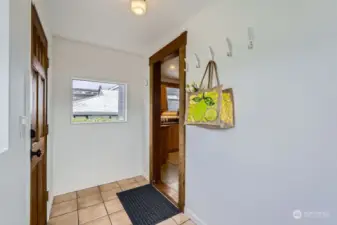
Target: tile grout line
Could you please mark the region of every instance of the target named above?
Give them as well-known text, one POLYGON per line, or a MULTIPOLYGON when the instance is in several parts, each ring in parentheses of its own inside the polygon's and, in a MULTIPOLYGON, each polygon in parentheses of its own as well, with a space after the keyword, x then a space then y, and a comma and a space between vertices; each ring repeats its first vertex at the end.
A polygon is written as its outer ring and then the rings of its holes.
POLYGON ((104 200, 102 194, 101 189, 100 191, 100 187, 98 187, 100 192, 100 193, 103 203, 105 209, 109 220, 111 225, 113 225, 108 211, 104 200))
MULTIPOLYGON (((68 212, 55 216, 50 216, 50 219, 62 216, 64 216, 64 215, 72 213, 78 210, 77 203, 77 199, 76 202, 76 210, 68 212)), ((73 200, 62 202, 63 203, 68 202, 76 200, 74 198, 73 200)), ((53 209, 54 204, 52 207, 53 209)), ((57 205, 56 203, 55 205, 57 205)))
MULTIPOLYGON (((77 208, 77 215, 78 225, 80 225, 79 214, 79 205, 77 208)), ((76 201, 78 205, 78 200, 79 198, 77 190, 76 193, 76 201)))
MULTIPOLYGON (((102 202, 98 203, 88 206, 84 207, 80 209, 78 207, 78 210, 86 209, 90 207, 95 206, 99 204, 103 204, 101 203, 105 201, 103 199, 101 195, 102 194, 96 194, 94 195, 89 195, 85 197, 82 197, 82 199, 85 198, 95 196, 97 195, 98 197, 98 195, 101 196, 102 200, 102 202)), ((79 197, 78 199, 80 199, 79 197)))
POLYGON ((121 186, 117 180, 116 182, 117 184, 121 191, 122 190, 123 190, 121 186))
POLYGON ((188 219, 188 220, 181 224, 182 225, 186 224, 189 220, 190 221, 195 225, 195 223, 190 219, 188 219))
MULTIPOLYGON (((100 191, 99 186, 97 186, 99 190, 100 194, 99 195, 101 196, 102 200, 102 202, 86 207, 81 209, 81 210, 84 209, 85 209, 95 206, 102 204, 103 204, 105 209, 107 213, 108 218, 109 216, 107 209, 105 205, 105 203, 102 196, 100 191)), ((89 221, 82 225, 85 225, 96 220, 100 219, 105 217, 107 215, 100 217, 93 220, 89 221)), ((112 224, 110 220, 110 217, 109 220, 111 224, 112 224)), ((91 195, 89 196, 93 196, 95 195, 91 195)), ((80 222, 79 223, 79 225, 81 225, 80 222)), ((79 216, 78 219, 79 220, 79 216)))
MULTIPOLYGON (((179 225, 178 222, 177 222, 172 218, 175 216, 171 217, 171 220, 173 220, 175 224, 179 225)), ((178 213, 177 215, 179 215, 178 213)))
POLYGON ((73 211, 62 214, 58 215, 59 216, 50 217, 50 219, 52 219, 62 216, 73 213, 79 210, 75 210, 73 211))
MULTIPOLYGON (((101 190, 99 186, 95 186, 98 188, 99 194, 95 194, 86 196, 87 197, 81 197, 84 198, 93 196, 98 195, 101 197, 102 201, 102 202, 92 205, 79 209, 78 210, 78 221, 79 225, 80 225, 79 216, 79 210, 81 210, 96 206, 102 204, 103 204, 108 216, 109 216, 108 211, 107 213, 107 209, 105 205, 105 202, 101 193, 103 193, 99 190, 101 190)), ((102 218, 106 216, 101 216, 103 217, 100 217, 94 220, 86 222, 88 223, 102 218)), ((110 217, 109 220, 111 224, 112 224, 110 220, 110 217)), ((80 199, 79 197, 78 199, 80 199)), ((85 225, 84 223, 83 225, 85 225)))

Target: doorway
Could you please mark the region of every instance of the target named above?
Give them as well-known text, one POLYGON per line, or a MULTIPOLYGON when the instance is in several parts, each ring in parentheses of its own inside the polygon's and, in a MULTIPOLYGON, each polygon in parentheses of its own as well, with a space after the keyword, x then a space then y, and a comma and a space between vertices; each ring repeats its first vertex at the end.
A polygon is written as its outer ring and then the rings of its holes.
POLYGON ((45 225, 47 221, 47 203, 48 199, 47 184, 47 137, 48 133, 47 116, 47 70, 49 65, 48 58, 48 43, 35 7, 32 4, 31 17, 32 15, 31 28, 31 75, 30 79, 31 87, 31 100, 30 104, 31 128, 31 195, 30 225, 45 225))
MULTIPOLYGON (((187 32, 184 32, 177 38, 150 57, 149 61, 150 65, 150 177, 150 181, 165 195, 183 211, 185 206, 185 128, 184 124, 185 108, 185 85, 186 81, 185 64, 187 37, 187 32), (169 153, 173 153, 177 156, 176 159, 171 159, 177 163, 178 191, 176 198, 170 194, 170 185, 165 186, 165 176, 163 179, 163 167, 169 159, 169 153), (178 72, 177 83, 162 79, 162 65, 169 60, 176 60, 176 65, 178 72), (178 94, 179 98, 178 109, 176 114, 172 114, 172 110, 166 110, 169 106, 162 103, 168 101, 167 96, 168 91, 172 96, 178 94), (174 127, 170 125, 168 129, 163 122, 163 116, 173 117, 173 119, 178 118, 174 127), (162 138, 168 136, 174 138, 162 138), (164 114, 165 110, 167 115, 164 114)), ((164 121, 169 122, 165 118, 164 121)))

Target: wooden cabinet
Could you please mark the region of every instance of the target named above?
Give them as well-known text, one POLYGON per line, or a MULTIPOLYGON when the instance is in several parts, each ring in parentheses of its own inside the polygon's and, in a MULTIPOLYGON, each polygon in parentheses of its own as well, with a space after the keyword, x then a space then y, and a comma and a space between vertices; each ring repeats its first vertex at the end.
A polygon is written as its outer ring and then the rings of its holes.
POLYGON ((161 126, 160 133, 160 161, 161 165, 165 164, 167 160, 169 152, 174 152, 179 150, 179 124, 171 124, 169 125, 165 125, 161 126))
POLYGON ((179 150, 179 124, 174 124, 170 126, 169 125, 167 141, 168 145, 168 152, 173 152, 179 150))
POLYGON ((160 165, 161 165, 165 164, 168 156, 168 137, 167 139, 169 132, 169 126, 162 126, 160 130, 160 165))

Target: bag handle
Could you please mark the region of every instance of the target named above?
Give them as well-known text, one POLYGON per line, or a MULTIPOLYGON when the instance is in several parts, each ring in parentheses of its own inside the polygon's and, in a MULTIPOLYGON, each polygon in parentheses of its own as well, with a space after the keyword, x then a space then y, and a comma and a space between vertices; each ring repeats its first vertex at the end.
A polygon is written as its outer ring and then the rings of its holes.
POLYGON ((206 76, 208 71, 208 83, 207 87, 210 88, 212 88, 213 82, 213 77, 215 74, 217 85, 218 87, 220 84, 219 76, 218 74, 217 65, 215 61, 211 60, 210 59, 209 63, 208 63, 203 76, 199 87, 201 89, 206 76))

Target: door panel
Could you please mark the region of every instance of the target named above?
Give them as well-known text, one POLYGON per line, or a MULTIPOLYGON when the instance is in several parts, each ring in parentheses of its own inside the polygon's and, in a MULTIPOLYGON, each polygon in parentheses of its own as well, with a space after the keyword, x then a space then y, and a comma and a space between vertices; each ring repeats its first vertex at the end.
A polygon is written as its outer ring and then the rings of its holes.
POLYGON ((38 98, 39 102, 38 113, 39 120, 38 118, 39 128, 39 137, 44 137, 45 133, 45 117, 45 83, 44 79, 40 76, 39 75, 38 92, 38 98))
MULTIPOLYGON (((37 88, 37 76, 34 74, 32 74, 31 79, 31 99, 31 129, 35 131, 37 130, 37 126, 36 128, 37 122, 37 93, 38 95, 37 88)), ((31 138, 34 139, 31 141, 35 142, 36 140, 36 136, 35 138, 31 138)))
POLYGON ((47 74, 48 64, 47 51, 48 44, 36 10, 32 5, 32 56, 31 60, 32 64, 32 72, 31 79, 32 83, 31 96, 31 143, 32 141, 31 149, 32 153, 31 158, 31 216, 30 225, 46 225, 47 219, 47 159, 47 113, 47 74))
POLYGON ((37 96, 32 100, 36 102, 36 110, 33 110, 33 114, 32 117, 36 117, 36 124, 32 124, 32 128, 37 127, 34 131, 36 137, 32 137, 32 152, 38 155, 33 156, 31 160, 31 184, 32 188, 31 199, 33 208, 31 209, 33 218, 38 218, 33 220, 31 225, 45 225, 47 216, 46 217, 47 212, 46 185, 46 138, 44 130, 46 126, 46 122, 45 117, 46 117, 45 96, 46 96, 45 92, 46 88, 44 86, 45 82, 43 76, 34 71, 32 76, 38 79, 31 79, 36 82, 36 95, 32 92, 33 96, 37 96))

